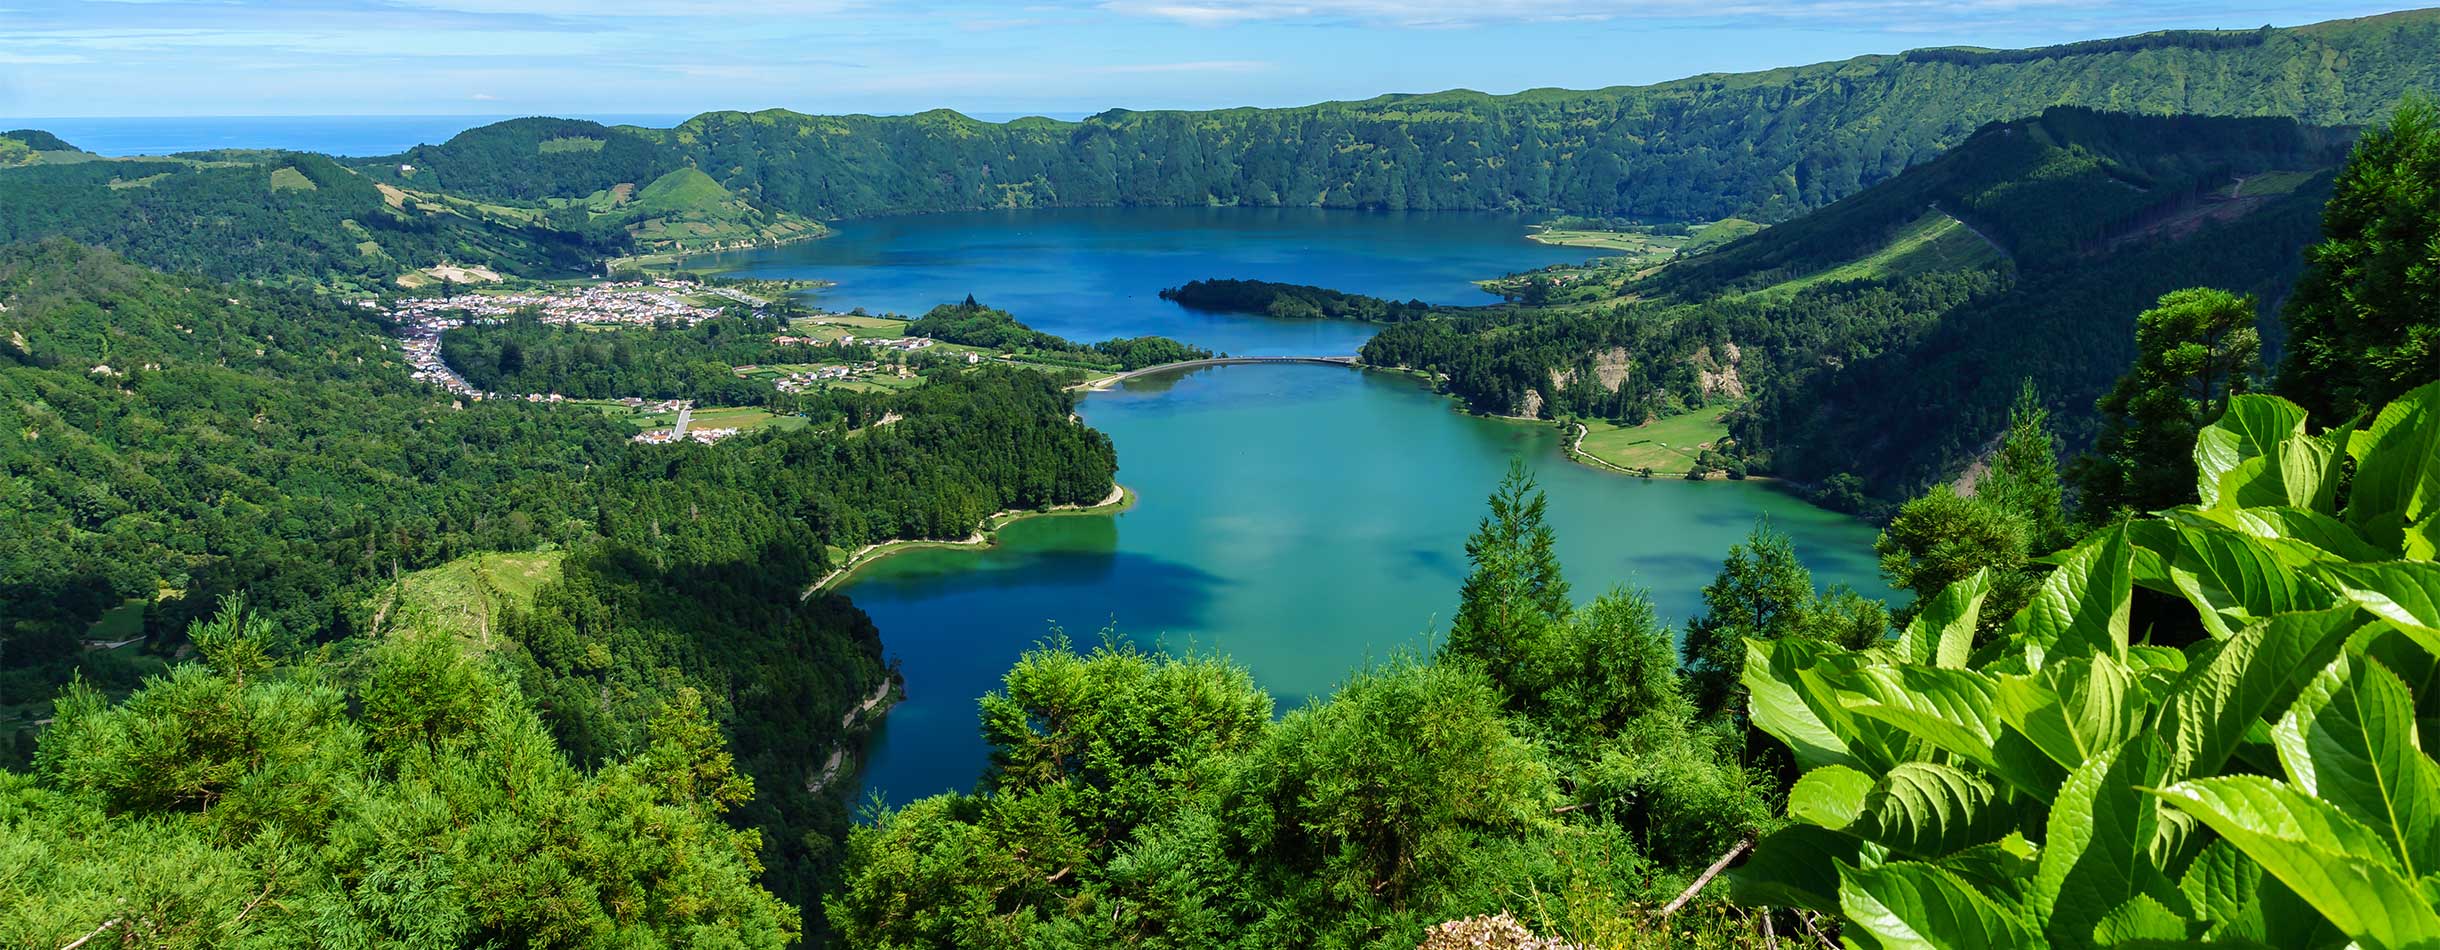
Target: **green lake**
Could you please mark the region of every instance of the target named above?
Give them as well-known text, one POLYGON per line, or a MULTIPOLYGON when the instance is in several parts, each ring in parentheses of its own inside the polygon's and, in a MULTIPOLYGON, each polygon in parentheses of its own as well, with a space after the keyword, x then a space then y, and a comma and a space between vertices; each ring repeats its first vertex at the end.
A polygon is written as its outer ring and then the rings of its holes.
POLYGON ((858 796, 878 791, 893 803, 973 785, 988 757, 976 728, 976 702, 1023 651, 1062 630, 1082 646, 1097 642, 1105 628, 1135 643, 1226 655, 1249 667, 1285 708, 1329 691, 1352 670, 1400 651, 1430 651, 1447 624, 1467 567, 1462 546, 1512 456, 1526 460, 1547 490, 1564 566, 1579 602, 1619 584, 1649 589, 1663 616, 1678 623, 1699 609, 1699 593, 1727 551, 1762 517, 1789 534, 1819 582, 1880 591, 1870 550, 1872 529, 1754 482, 1647 480, 1605 473, 1565 460, 1555 427, 1467 416, 1411 377, 1314 365, 1260 364, 1215 367, 1138 380, 1086 399, 1080 413, 1116 441, 1122 483, 1139 492, 1138 504, 1119 514, 1033 518, 1007 526, 994 550, 915 550, 867 565, 843 589, 873 617, 905 676, 907 699, 892 711, 870 744, 858 796))

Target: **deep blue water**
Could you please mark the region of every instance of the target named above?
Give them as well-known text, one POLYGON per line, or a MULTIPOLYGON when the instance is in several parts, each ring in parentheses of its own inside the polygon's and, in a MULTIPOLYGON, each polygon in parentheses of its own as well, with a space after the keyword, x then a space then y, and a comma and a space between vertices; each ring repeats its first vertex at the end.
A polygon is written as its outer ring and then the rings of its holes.
POLYGON ((820 305, 913 315, 971 295, 1041 330, 1083 342, 1156 333, 1235 355, 1351 355, 1377 328, 1365 324, 1194 313, 1158 297, 1159 291, 1201 278, 1247 278, 1316 285, 1393 299, 1458 305, 1496 302, 1472 281, 1596 256, 1591 250, 1542 245, 1526 239, 1528 219, 1495 214, 1234 208, 1071 208, 914 215, 847 221, 831 237, 778 247, 706 256, 690 263, 742 276, 812 278, 837 282, 812 298, 820 305))

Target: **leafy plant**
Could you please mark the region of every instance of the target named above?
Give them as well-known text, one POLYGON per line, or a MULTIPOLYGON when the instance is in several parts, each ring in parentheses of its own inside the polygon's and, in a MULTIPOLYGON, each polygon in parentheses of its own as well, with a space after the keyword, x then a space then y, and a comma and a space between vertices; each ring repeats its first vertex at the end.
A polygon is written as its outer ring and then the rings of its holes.
POLYGON ((1989 581, 1978 573, 1932 599, 1898 639, 1857 651, 1809 640, 1754 641, 1745 669, 1754 724, 1787 744, 1806 772, 1789 793, 1789 825, 1766 837, 1734 879, 1740 901, 1840 914, 1847 942, 1862 947, 2087 947, 2225 941, 2273 947, 2412 947, 2440 940, 2440 769, 2424 746, 2419 723, 2440 708, 2440 383, 2410 392, 2366 424, 2308 435, 2305 411, 2280 398, 2245 394, 2197 438, 2198 503, 2113 526, 2050 558, 2055 569, 1987 647, 1971 646, 1989 581))

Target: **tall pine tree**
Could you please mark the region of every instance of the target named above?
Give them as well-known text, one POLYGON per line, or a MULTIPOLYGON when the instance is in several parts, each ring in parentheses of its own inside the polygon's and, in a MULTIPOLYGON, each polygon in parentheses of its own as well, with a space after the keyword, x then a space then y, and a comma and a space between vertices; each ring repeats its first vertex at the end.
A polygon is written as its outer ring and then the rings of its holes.
POLYGON ((1547 498, 1521 460, 1512 460, 1507 473, 1489 500, 1490 511, 1465 546, 1473 570, 1463 586, 1460 606, 1444 649, 1450 655, 1469 658, 1484 664, 1497 679, 1510 672, 1549 628, 1565 619, 1570 610, 1569 592, 1553 549, 1554 535, 1545 521, 1547 498))

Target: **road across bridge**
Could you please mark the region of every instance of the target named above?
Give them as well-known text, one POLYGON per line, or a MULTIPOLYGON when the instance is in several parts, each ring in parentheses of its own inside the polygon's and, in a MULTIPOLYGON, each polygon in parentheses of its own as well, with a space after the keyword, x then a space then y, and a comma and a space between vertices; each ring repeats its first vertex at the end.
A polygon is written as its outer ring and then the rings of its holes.
POLYGON ((1218 365, 1269 363, 1310 363, 1352 367, 1358 364, 1355 356, 1247 356, 1243 357, 1219 357, 1162 364, 1130 371, 1072 387, 1089 391, 1097 391, 1133 378, 1179 370, 1218 365))

